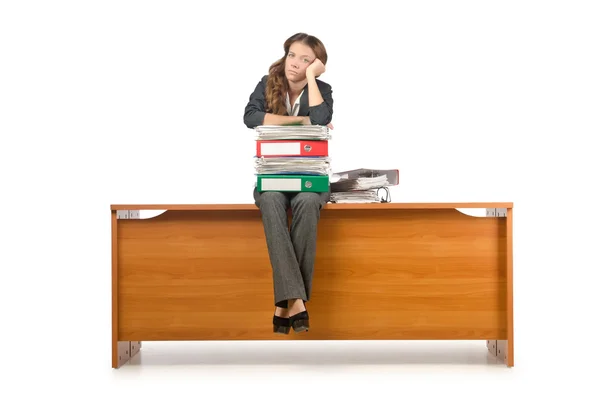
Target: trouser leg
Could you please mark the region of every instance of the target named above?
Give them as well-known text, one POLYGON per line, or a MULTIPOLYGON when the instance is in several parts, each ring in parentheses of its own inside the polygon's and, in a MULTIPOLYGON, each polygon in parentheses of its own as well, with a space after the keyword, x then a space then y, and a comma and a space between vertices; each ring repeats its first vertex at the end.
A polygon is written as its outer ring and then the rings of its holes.
POLYGON ((302 276, 306 296, 303 301, 309 301, 311 294, 315 259, 316 255, 317 227, 320 217, 320 212, 327 199, 327 195, 311 192, 302 192, 297 194, 291 199, 292 217, 292 222, 290 234, 292 243, 302 276))
POLYGON ((287 210, 290 204, 288 196, 280 192, 264 192, 259 195, 255 194, 256 204, 260 210, 273 274, 274 296, 276 306, 287 307, 287 300, 300 298, 306 300, 305 288, 303 279, 288 229, 288 219, 287 210))

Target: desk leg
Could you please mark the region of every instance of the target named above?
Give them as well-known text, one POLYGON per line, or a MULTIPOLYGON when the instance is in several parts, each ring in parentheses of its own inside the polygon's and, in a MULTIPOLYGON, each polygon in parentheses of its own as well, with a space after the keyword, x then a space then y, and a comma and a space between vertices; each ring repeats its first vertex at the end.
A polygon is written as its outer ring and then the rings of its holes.
POLYGON ((513 208, 508 208, 506 211, 507 222, 506 220, 506 241, 507 245, 506 249, 507 255, 507 262, 506 266, 507 270, 507 340, 502 350, 505 354, 505 362, 508 367, 514 367, 514 328, 513 305, 513 225, 513 208))
POLYGON ((117 237, 118 229, 117 225, 118 219, 139 219, 139 211, 113 211, 111 213, 112 252, 112 343, 112 368, 118 368, 127 362, 141 350, 141 341, 120 341, 118 333, 119 310, 118 301, 118 256, 117 237))
POLYGON ((119 341, 113 348, 113 355, 116 359, 116 362, 113 362, 113 368, 118 368, 126 363, 141 350, 141 341, 119 341), (116 354, 114 353, 116 349, 116 354))
POLYGON ((501 360, 510 367, 508 360, 508 340, 487 340, 487 347, 490 354, 500 360, 501 360))
POLYGON ((513 245, 512 241, 513 215, 512 208, 486 208, 486 216, 499 217, 506 217, 506 243, 507 241, 506 252, 507 257, 506 264, 507 291, 507 340, 487 340, 487 347, 490 354, 500 359, 509 367, 514 367, 514 345, 513 322, 513 245))

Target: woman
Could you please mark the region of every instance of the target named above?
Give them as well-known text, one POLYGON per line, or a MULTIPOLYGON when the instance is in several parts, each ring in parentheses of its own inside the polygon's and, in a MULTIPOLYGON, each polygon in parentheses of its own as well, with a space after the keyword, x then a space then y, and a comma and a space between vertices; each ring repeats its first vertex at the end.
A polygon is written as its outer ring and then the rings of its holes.
MULTIPOLYGON (((258 192, 255 186, 254 193, 255 204, 260 208, 273 275, 275 306, 273 321, 273 331, 286 334, 293 328, 296 332, 309 331, 309 318, 305 303, 310 299, 315 256, 316 252, 317 228, 321 208, 329 199, 329 193, 301 192, 297 193, 281 192, 258 192), (287 209, 292 208, 292 223, 289 231, 287 209)), ((244 122, 249 129, 261 125, 285 125, 296 124, 332 126, 333 102, 331 85, 316 79, 325 72, 327 53, 321 41, 315 37, 304 33, 297 33, 284 42, 284 56, 271 65, 268 75, 264 76, 250 96, 244 115, 244 122)))

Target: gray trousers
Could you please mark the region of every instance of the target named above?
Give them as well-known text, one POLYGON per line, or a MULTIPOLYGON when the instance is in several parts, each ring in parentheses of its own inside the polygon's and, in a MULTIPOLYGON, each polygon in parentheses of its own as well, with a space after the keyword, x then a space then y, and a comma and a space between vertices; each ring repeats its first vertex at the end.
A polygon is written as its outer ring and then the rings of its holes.
POLYGON ((330 193, 300 192, 258 192, 255 187, 254 192, 255 205, 260 209, 273 276, 274 296, 275 305, 280 307, 287 308, 287 299, 302 299, 305 303, 311 298, 312 280, 316 253, 317 227, 323 205, 329 201, 330 193), (292 222, 290 228, 287 212, 290 207, 292 211, 292 222))

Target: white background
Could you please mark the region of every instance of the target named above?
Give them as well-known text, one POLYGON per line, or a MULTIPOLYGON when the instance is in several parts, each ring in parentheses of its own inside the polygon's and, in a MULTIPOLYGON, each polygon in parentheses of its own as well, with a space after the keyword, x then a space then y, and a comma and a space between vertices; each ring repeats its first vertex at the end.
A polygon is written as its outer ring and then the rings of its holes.
POLYGON ((294 1, 203 2, 193 1, 1 1, 0 5, 0 101, 2 233, 2 387, 13 384, 21 392, 35 387, 67 394, 115 395, 181 393, 186 386, 193 395, 218 395, 251 390, 249 382, 269 394, 358 391, 362 394, 388 389, 395 394, 496 395, 531 389, 591 395, 598 367, 598 265, 598 144, 600 97, 600 13, 595 1, 294 1), (330 58, 322 79, 332 85, 335 100, 331 149, 333 171, 364 167, 400 169, 400 185, 392 190, 392 201, 514 201, 514 282, 515 368, 443 364, 408 365, 398 358, 381 367, 377 358, 355 366, 333 359, 326 343, 313 359, 296 352, 300 365, 232 365, 245 358, 230 352, 231 366, 205 360, 198 366, 132 367, 116 371, 110 369, 110 204, 252 203, 254 140, 241 118, 249 96, 270 64, 282 56, 284 39, 302 30, 324 41, 330 58))

